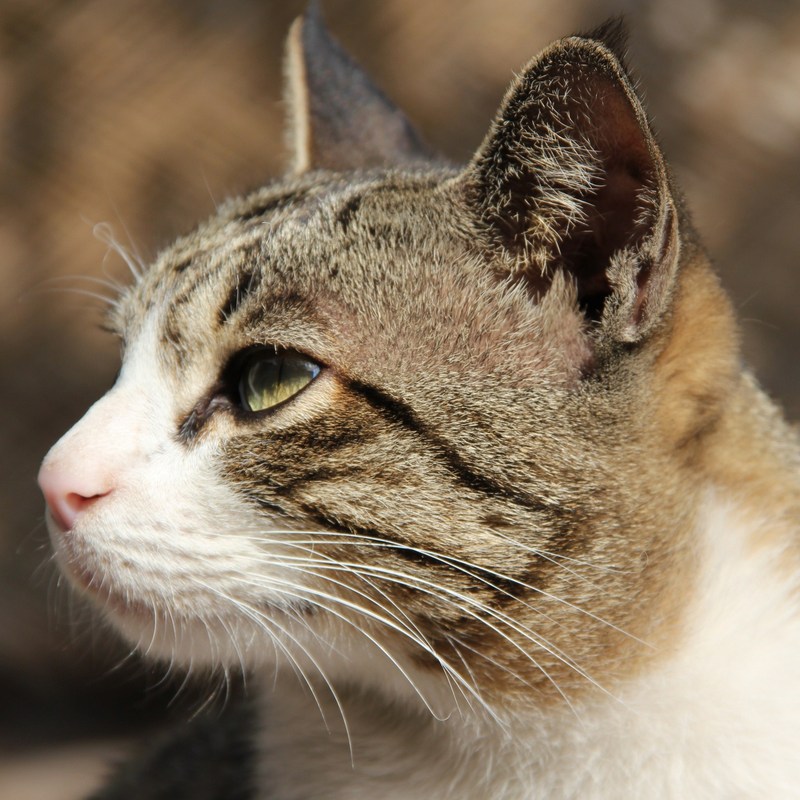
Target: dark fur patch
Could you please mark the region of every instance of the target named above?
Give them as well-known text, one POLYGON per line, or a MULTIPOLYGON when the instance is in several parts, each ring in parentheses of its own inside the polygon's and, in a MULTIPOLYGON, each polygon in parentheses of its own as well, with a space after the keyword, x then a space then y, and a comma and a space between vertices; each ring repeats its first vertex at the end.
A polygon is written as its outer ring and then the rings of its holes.
POLYGON ((248 270, 239 274, 225 301, 218 311, 218 324, 222 325, 227 322, 230 318, 237 310, 250 293, 257 289, 260 283, 260 275, 253 270, 248 270))
POLYGON ((247 210, 242 212, 235 217, 233 221, 245 223, 255 219, 259 219, 274 211, 297 203, 302 200, 306 194, 306 190, 299 190, 276 195, 251 207, 247 210))
POLYGON ((241 699, 240 681, 236 679, 226 689, 234 698, 221 711, 193 716, 178 729, 157 737, 147 745, 139 757, 117 768, 110 783, 91 796, 91 800, 128 800, 132 798, 147 797, 153 800, 168 798, 193 798, 197 800, 252 800, 257 795, 254 790, 256 761, 253 743, 257 726, 252 706, 241 699))
POLYGON ((601 42, 614 54, 626 70, 625 59, 628 40, 628 31, 624 17, 620 14, 609 19, 595 28, 587 32, 578 34, 581 38, 585 38, 601 42))
POLYGON ((193 256, 188 256, 176 264, 173 268, 173 273, 179 274, 185 271, 192 265, 193 261, 193 256))
POLYGON ((271 442, 277 449, 302 448, 303 452, 329 455, 347 447, 360 446, 372 438, 365 429, 355 424, 349 424, 346 419, 338 429, 336 425, 312 424, 303 425, 288 431, 276 431, 271 437, 271 442))
POLYGON ((191 444, 198 436, 211 416, 222 407, 230 408, 229 400, 221 395, 222 387, 217 385, 210 390, 179 423, 177 437, 180 442, 185 445, 191 444))
POLYGON ((353 218, 357 213, 360 207, 362 200, 362 195, 356 195, 348 200, 338 212, 336 218, 337 223, 345 230, 348 228, 353 218))
POLYGON ((351 480, 359 473, 361 469, 353 469, 347 466, 337 467, 317 467, 308 470, 299 475, 282 481, 279 486, 274 487, 275 493, 281 496, 290 497, 295 496, 309 485, 318 482, 330 483, 339 481, 346 483, 351 480))
POLYGON ((165 322, 164 329, 160 338, 162 349, 167 350, 172 350, 178 353, 180 362, 183 363, 184 337, 181 331, 181 327, 174 318, 170 317, 165 322))

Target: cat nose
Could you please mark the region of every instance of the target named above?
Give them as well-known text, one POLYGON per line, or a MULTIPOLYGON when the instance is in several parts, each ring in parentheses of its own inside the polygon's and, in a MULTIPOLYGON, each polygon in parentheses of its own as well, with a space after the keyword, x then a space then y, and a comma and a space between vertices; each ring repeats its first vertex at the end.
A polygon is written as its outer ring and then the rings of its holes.
POLYGON ((65 531, 72 529, 80 515, 100 499, 111 493, 112 489, 106 482, 88 473, 82 473, 71 470, 65 465, 46 461, 41 467, 38 477, 38 482, 50 512, 58 526, 65 531))
POLYGON ((116 386, 89 409, 86 413, 51 449, 46 456, 39 472, 38 481, 53 519, 60 529, 66 531, 73 529, 81 516, 94 507, 96 503, 129 482, 131 469, 146 459, 146 453, 152 452, 162 437, 161 430, 153 425, 153 401, 137 389, 124 390, 116 386))

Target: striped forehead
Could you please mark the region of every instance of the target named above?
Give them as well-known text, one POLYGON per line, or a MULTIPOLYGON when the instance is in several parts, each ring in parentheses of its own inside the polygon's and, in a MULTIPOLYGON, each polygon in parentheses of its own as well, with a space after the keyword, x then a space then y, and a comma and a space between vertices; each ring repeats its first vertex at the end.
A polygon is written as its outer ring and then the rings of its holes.
POLYGON ((296 307, 304 297, 317 292, 321 275, 307 253, 309 239, 323 240, 330 221, 350 201, 347 189, 323 191, 316 187, 254 196, 247 205, 239 205, 184 239, 162 255, 144 279, 123 300, 120 315, 125 339, 130 340, 136 337, 147 319, 156 320, 165 356, 171 352, 182 363, 192 351, 209 343, 209 338, 225 335, 224 331, 251 308, 250 322, 257 316, 263 316, 271 306, 289 304, 296 307))
MULTIPOLYGON (((419 261, 429 262, 447 222, 441 195, 431 202, 442 175, 373 175, 310 179, 306 184, 280 185, 228 204, 214 219, 166 251, 128 299, 124 327, 127 340, 150 314, 157 317, 164 357, 175 359, 181 368, 205 350, 231 350, 260 341, 281 344, 280 331, 287 332, 288 346, 302 349, 304 336, 313 336, 316 343, 331 314, 340 319, 384 319, 395 314, 397 303, 408 305, 406 295, 417 286, 419 261), (304 330, 316 318, 324 323, 304 330)), ((350 338, 366 326, 348 324, 350 338)))

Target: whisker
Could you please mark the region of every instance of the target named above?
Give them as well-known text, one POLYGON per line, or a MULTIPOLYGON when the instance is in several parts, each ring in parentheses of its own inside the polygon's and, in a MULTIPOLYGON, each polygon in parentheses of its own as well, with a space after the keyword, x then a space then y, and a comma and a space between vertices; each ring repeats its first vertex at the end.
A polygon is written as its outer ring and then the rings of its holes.
MULTIPOLYGON (((565 599, 492 568, 478 565, 455 556, 408 545, 402 545, 387 539, 359 534, 324 531, 319 534, 330 539, 321 538, 310 540, 309 543, 338 545, 343 544, 350 544, 358 546, 378 546, 383 548, 410 551, 441 563, 486 583, 480 574, 476 575, 473 570, 491 575, 504 582, 510 582, 557 603, 564 605, 574 611, 584 614, 595 621, 648 648, 654 647, 630 632, 586 609, 565 599)), ((289 543, 285 538, 277 541, 271 539, 270 544, 285 545, 289 543)), ((271 533, 291 534, 293 531, 272 531, 271 533)))
POLYGON ((131 249, 127 248, 117 239, 111 224, 106 222, 97 223, 92 226, 92 233, 97 240, 106 245, 109 251, 115 252, 124 262, 137 282, 141 279, 145 266, 144 262, 132 241, 128 229, 120 219, 119 221, 131 244, 131 249))
POLYGON ((237 608, 271 636, 272 640, 278 644, 300 673, 309 689, 315 701, 326 729, 330 732, 330 728, 320 699, 310 679, 303 668, 284 643, 280 639, 275 637, 272 627, 277 628, 281 634, 291 640, 304 654, 319 673, 327 687, 337 707, 342 720, 350 752, 351 762, 354 762, 351 732, 341 700, 337 692, 319 663, 309 651, 277 621, 268 617, 248 604, 231 597, 226 593, 214 587, 206 587, 237 608))
MULTIPOLYGON (((393 629, 406 635, 410 636, 407 630, 390 622, 377 613, 361 607, 342 598, 305 586, 282 579, 271 579, 268 584, 272 585, 277 584, 283 590, 289 589, 296 593, 287 592, 288 595, 307 602, 310 594, 313 598, 320 597, 356 611, 375 620, 379 620, 393 629)), ((350 619, 315 599, 315 604, 353 627, 360 633, 373 642, 396 667, 417 692, 431 714, 435 716, 435 712, 430 706, 427 700, 419 691, 408 673, 386 649, 366 631, 353 623, 350 619)), ((418 645, 423 646, 421 640, 414 639, 418 645)), ((252 584, 261 587, 261 582, 252 584)))
MULTIPOLYGON (((311 554, 315 559, 309 559, 307 563, 315 563, 320 555, 325 559, 328 564, 334 566, 341 571, 347 572, 365 583, 393 606, 403 619, 398 616, 367 594, 348 584, 333 579, 328 575, 323 576, 306 570, 301 570, 309 574, 321 578, 363 598, 368 602, 375 605, 394 619, 403 627, 410 626, 414 634, 423 641, 427 652, 433 653, 433 648, 424 633, 405 611, 384 591, 362 573, 353 570, 346 567, 342 571, 341 562, 325 554, 318 554, 312 548, 302 547, 300 549, 311 554)), ((466 698, 463 687, 459 684, 454 685, 448 670, 444 668, 443 672, 456 702, 455 685, 466 698)))
MULTIPOLYGON (((443 593, 452 599, 454 597, 468 606, 456 605, 462 612, 468 613, 490 628, 520 651, 527 658, 551 681, 556 689, 563 695, 559 686, 534 658, 531 654, 505 633, 476 613, 473 609, 491 617, 506 625, 520 635, 557 659, 605 693, 613 696, 573 659, 542 636, 513 618, 470 597, 417 576, 413 576, 373 565, 361 565, 344 562, 345 567, 358 571, 366 570, 385 579, 419 591, 423 591, 443 599, 443 593)), ((285 557, 277 556, 281 563, 285 563, 285 557)), ((324 568, 331 565, 317 565, 324 568)), ((481 576, 473 575, 481 581, 481 576)))
MULTIPOLYGON (((530 548, 531 552, 535 554, 541 555, 549 559, 568 561, 577 565, 604 572, 615 574, 624 574, 628 570, 612 565, 601 565, 574 557, 537 548, 530 548)), ((526 546, 520 544, 521 548, 526 546)), ((516 540, 510 539, 513 543, 516 540)))
MULTIPOLYGON (((464 613, 468 614, 483 624, 509 643, 527 659, 548 679, 570 707, 573 706, 557 683, 548 672, 532 655, 506 633, 479 615, 476 609, 504 623, 528 640, 564 663, 598 688, 607 693, 607 691, 573 660, 558 652, 541 637, 537 635, 508 616, 455 591, 414 576, 410 576, 370 565, 367 569, 370 573, 380 575, 383 579, 444 599, 442 593, 446 594, 454 606, 464 613), (453 597, 468 605, 465 606, 453 602, 453 597), (421 589, 420 582, 433 589, 421 589)), ((361 565, 347 564, 348 567, 359 569, 361 565)))
MULTIPOLYGON (((87 289, 82 289, 75 287, 49 287, 39 286, 28 291, 32 294, 66 294, 86 297, 98 301, 111 308, 117 306, 117 297, 112 298, 87 289)), ((21 296, 25 297, 26 292, 21 296)))
MULTIPOLYGON (((282 592, 306 602, 313 598, 316 605, 344 622, 373 643, 395 666, 416 692, 427 709, 435 718, 440 719, 428 701, 405 669, 385 647, 359 625, 342 613, 315 598, 322 598, 351 610, 389 628, 412 641, 435 659, 445 669, 450 670, 454 678, 467 688, 495 719, 499 724, 503 724, 496 714, 479 695, 475 689, 435 650, 429 649, 429 645, 406 628, 383 615, 342 598, 305 585, 299 585, 286 579, 271 577, 266 584, 266 588, 280 587, 282 592), (297 591, 301 594, 291 594, 297 591)), ((259 588, 265 588, 264 576, 257 575, 258 581, 251 584, 259 588)))

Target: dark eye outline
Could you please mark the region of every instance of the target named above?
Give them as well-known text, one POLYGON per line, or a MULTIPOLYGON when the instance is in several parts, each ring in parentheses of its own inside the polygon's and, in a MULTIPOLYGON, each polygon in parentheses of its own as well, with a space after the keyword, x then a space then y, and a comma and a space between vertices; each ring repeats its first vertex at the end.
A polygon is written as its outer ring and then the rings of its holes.
POLYGON ((309 387, 313 382, 317 380, 324 369, 324 365, 301 351, 289 348, 268 345, 251 347, 237 353, 230 362, 225 371, 223 381, 227 389, 226 394, 229 400, 239 413, 252 417, 261 417, 272 413, 288 404, 309 387), (247 370, 251 368, 262 357, 271 357, 296 358, 314 367, 316 372, 309 381, 295 392, 279 402, 265 408, 256 410, 250 408, 242 390, 247 370))
POLYGON ((242 422, 264 418, 278 411, 290 403, 320 377, 326 369, 325 365, 299 350, 271 345, 258 345, 243 349, 233 356, 223 370, 218 383, 179 422, 177 428, 178 439, 184 443, 192 442, 201 432, 210 418, 218 412, 223 410, 242 422), (243 371, 252 358, 265 351, 271 354, 294 354, 319 368, 316 376, 294 394, 273 406, 257 411, 250 410, 241 402, 240 391, 243 371))

